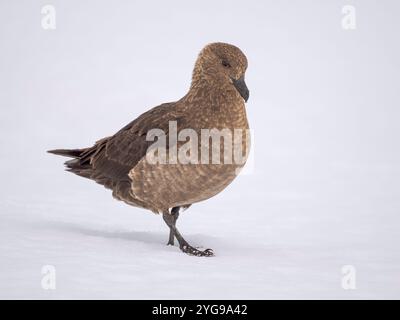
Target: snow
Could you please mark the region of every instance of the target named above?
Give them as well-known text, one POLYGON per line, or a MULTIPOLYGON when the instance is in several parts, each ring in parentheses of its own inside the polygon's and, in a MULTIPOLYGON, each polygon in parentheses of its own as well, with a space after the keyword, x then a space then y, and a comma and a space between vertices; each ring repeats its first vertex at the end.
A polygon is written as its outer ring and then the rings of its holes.
POLYGON ((400 297, 400 200, 399 97, 399 45, 393 41, 399 23, 395 16, 399 5, 392 1, 381 7, 371 0, 356 4, 358 23, 356 31, 341 30, 341 3, 319 4, 309 1, 296 4, 249 2, 242 8, 239 1, 226 12, 224 2, 212 5, 216 12, 210 12, 204 4, 199 8, 180 3, 180 9, 170 11, 162 5, 124 3, 112 8, 108 2, 53 1, 57 11, 57 29, 49 32, 40 28, 40 1, 5 2, 0 3, 1 41, 5 44, 0 53, 0 177, 0 299, 47 299, 297 299, 379 299, 400 297), (98 139, 113 133, 151 106, 181 97, 187 88, 194 58, 204 44, 216 39, 237 44, 248 56, 250 63, 246 78, 250 91, 248 114, 254 137, 254 163, 220 195, 191 207, 178 219, 178 229, 191 244, 213 249, 216 255, 211 258, 190 257, 180 252, 178 247, 167 246, 168 229, 160 216, 113 200, 110 192, 93 182, 63 171, 62 158, 44 153, 51 148, 88 146, 98 139), (42 268, 47 265, 54 266, 56 271, 56 290, 44 290, 42 268), (344 290, 342 268, 347 265, 355 266, 355 290, 344 290), (200 25, 205 14, 209 17, 207 26, 200 25), (231 26, 244 14, 243 24, 231 26))

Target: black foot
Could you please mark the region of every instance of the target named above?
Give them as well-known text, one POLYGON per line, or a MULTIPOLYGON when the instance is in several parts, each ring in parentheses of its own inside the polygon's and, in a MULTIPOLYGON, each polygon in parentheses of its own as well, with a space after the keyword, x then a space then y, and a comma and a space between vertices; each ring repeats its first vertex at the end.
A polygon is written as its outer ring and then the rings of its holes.
POLYGON ((168 241, 167 245, 174 245, 174 237, 178 240, 181 251, 187 253, 188 255, 209 257, 214 256, 213 249, 207 249, 203 251, 193 247, 189 245, 187 241, 181 235, 176 227, 176 221, 179 216, 179 207, 175 207, 171 210, 171 214, 167 211, 163 212, 163 218, 166 223, 170 229, 169 241, 168 241))
POLYGON ((203 251, 200 250, 189 245, 190 244, 185 244, 180 247, 180 248, 183 252, 189 255, 197 256, 202 257, 209 257, 214 256, 213 250, 211 249, 207 249, 203 251))

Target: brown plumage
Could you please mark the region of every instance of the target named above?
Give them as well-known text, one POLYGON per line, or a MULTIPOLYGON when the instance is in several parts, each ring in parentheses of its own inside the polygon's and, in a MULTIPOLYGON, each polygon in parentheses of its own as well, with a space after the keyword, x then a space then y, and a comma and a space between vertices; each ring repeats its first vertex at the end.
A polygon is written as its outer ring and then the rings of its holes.
MULTIPOLYGON (((112 136, 99 140, 93 147, 71 150, 52 150, 47 152, 74 158, 65 163, 67 170, 83 177, 91 179, 112 190, 115 198, 131 205, 151 210, 156 213, 161 213, 170 230, 169 244, 173 244, 176 237, 183 252, 200 256, 210 256, 214 253, 209 249, 202 251, 192 247, 185 241, 178 231, 175 224, 178 217, 180 208, 187 208, 193 203, 208 199, 223 190, 236 176, 244 163, 232 163, 212 164, 211 158, 214 146, 206 151, 210 164, 203 163, 158 163, 154 164, 147 161, 146 153, 153 142, 145 138, 151 129, 162 129, 168 137, 170 121, 175 121, 178 133, 183 129, 192 129, 200 138, 203 129, 228 129, 233 133, 236 129, 247 130, 248 126, 244 102, 248 99, 249 93, 244 81, 244 75, 247 68, 247 60, 244 54, 235 46, 223 43, 213 43, 208 45, 201 51, 195 64, 190 89, 186 95, 176 102, 162 104, 144 113, 112 136)), ((248 151, 247 137, 243 135, 239 142, 243 150, 248 151)), ((221 140, 219 152, 223 160, 224 145, 221 140)), ((176 148, 181 146, 187 141, 177 141, 176 148)), ((166 147, 167 151, 174 146, 168 143, 166 147)), ((202 151, 199 142, 198 155, 202 151)))

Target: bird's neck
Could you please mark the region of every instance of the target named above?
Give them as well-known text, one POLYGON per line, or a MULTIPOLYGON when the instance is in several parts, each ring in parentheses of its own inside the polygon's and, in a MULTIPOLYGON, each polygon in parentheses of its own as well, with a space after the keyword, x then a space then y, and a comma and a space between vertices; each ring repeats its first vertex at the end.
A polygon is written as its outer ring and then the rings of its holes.
POLYGON ((190 89, 186 96, 184 98, 187 102, 192 103, 203 103, 205 107, 212 105, 215 107, 220 106, 220 107, 229 106, 233 107, 243 105, 243 99, 231 83, 229 83, 222 81, 212 81, 205 79, 197 79, 196 81, 192 81, 190 89))
POLYGON ((197 82, 192 84, 190 89, 186 96, 182 98, 183 105, 189 106, 191 113, 201 122, 205 124, 209 122, 211 123, 218 123, 220 127, 247 128, 248 126, 244 102, 243 99, 234 87, 230 83, 226 84, 213 84, 209 82, 197 82))

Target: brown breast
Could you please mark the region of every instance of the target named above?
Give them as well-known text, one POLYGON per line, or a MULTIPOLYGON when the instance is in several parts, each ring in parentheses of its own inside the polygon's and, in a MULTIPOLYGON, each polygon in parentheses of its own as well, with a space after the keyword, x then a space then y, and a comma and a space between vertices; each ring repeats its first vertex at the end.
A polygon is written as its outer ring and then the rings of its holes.
POLYGON ((249 145, 248 124, 243 99, 236 99, 228 101, 213 100, 217 103, 204 106, 195 101, 188 102, 183 100, 178 103, 177 108, 184 108, 187 115, 178 125, 178 133, 183 129, 189 128, 195 131, 198 136, 197 152, 198 156, 198 163, 191 163, 187 164, 179 162, 179 150, 186 142, 177 142, 178 158, 177 163, 171 164, 170 158, 167 157, 167 163, 151 164, 145 157, 130 171, 129 176, 132 181, 131 195, 145 204, 155 212, 162 212, 172 207, 185 205, 205 200, 219 193, 234 180, 247 159, 249 145), (220 131, 207 131, 212 136, 221 132, 224 138, 216 143, 200 143, 207 129, 216 129, 220 131), (228 130, 231 132, 231 146, 225 144, 228 130), (219 158, 220 163, 215 163, 215 158, 219 158))

